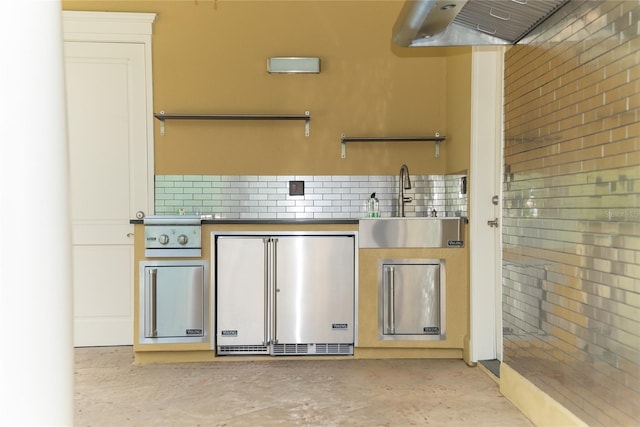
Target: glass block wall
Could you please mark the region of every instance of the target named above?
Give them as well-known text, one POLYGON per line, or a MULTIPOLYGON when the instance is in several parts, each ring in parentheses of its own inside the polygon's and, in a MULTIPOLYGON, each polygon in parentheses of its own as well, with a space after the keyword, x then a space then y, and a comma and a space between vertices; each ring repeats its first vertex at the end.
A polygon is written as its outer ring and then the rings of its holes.
POLYGON ((640 419, 640 202, 640 3, 636 1, 590 1, 568 3, 544 30, 505 52, 505 115, 503 243, 503 299, 504 361, 591 426, 637 426, 640 419))
MULTIPOLYGON (((238 219, 308 219, 359 218, 364 215, 365 202, 374 191, 380 202, 381 216, 395 216, 399 184, 397 176, 275 176, 155 175, 155 213, 159 215, 175 215, 181 208, 188 214, 198 212, 215 215, 219 218, 238 219), (289 195, 289 185, 290 181, 304 181, 304 195, 289 195)), ((411 175, 412 188, 404 191, 413 200, 405 205, 405 216, 431 216, 434 209, 437 216, 467 216, 467 193, 463 189, 462 180, 467 178, 463 175, 411 175)))

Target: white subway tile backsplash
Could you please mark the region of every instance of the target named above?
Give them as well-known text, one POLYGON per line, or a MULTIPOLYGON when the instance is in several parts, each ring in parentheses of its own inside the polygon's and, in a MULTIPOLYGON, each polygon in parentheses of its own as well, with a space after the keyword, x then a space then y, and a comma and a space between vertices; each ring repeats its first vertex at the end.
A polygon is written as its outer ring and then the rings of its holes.
POLYGON ((327 193, 323 194, 323 200, 329 200, 327 201, 336 200, 341 200, 342 198, 343 197, 339 194, 333 194, 329 192, 330 193, 327 193))
POLYGON ((205 181, 197 181, 196 183, 195 181, 193 187, 196 188, 211 188, 211 182, 205 181))
POLYGON ((192 188, 184 188, 183 194, 190 194, 192 195, 195 194, 201 194, 203 193, 202 188, 190 187, 192 188))
POLYGON ((350 188, 346 187, 344 188, 340 187, 342 188, 333 188, 332 191, 333 194, 351 194, 350 192, 350 188))
MULTIPOLYGON (((381 216, 395 216, 399 177, 392 175, 320 176, 298 175, 294 176, 172 175, 156 175, 155 180, 155 214, 176 214, 178 208, 184 208, 187 213, 192 213, 196 207, 208 213, 219 214, 224 218, 270 219, 321 218, 358 218, 364 216, 364 203, 373 192, 380 201, 381 216), (288 183, 292 180, 300 180, 305 182, 305 196, 290 196, 288 183)), ((406 195, 412 197, 413 201, 405 206, 406 216, 429 216, 434 208, 440 216, 467 216, 467 195, 460 193, 462 175, 411 175, 412 189, 405 190, 406 195)))
POLYGON ((241 213, 239 217, 242 219, 259 219, 259 217, 258 213, 252 212, 249 212, 245 213, 241 213))
POLYGON ((164 193, 167 194, 182 194, 184 191, 184 189, 182 188, 166 187, 168 188, 164 188, 164 193))
POLYGON ((285 212, 283 213, 277 213, 276 216, 277 219, 295 219, 296 217, 297 216, 293 213, 289 213, 285 212))
POLYGON ((228 182, 216 181, 212 181, 211 183, 211 187, 216 188, 222 188, 229 187, 232 185, 228 182))
POLYGON ((165 180, 175 182, 184 180, 184 176, 182 175, 165 175, 164 178, 165 180))
POLYGON ((203 188, 202 191, 203 194, 221 194, 221 189, 219 188, 203 188))

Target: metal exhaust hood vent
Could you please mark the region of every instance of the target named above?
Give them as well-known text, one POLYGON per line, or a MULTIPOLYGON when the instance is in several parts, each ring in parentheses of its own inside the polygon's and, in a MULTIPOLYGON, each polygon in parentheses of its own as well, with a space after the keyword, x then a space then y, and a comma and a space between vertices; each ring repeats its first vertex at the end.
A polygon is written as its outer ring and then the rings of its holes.
POLYGON ((402 47, 439 46, 498 45, 514 44, 519 41, 570 0, 410 0, 405 2, 394 25, 392 35, 394 43, 402 47))

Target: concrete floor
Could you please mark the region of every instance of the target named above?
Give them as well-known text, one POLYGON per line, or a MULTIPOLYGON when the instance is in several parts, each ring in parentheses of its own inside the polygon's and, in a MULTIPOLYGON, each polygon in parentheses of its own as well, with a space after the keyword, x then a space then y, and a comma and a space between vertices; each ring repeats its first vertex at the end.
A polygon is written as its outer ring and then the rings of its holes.
POLYGON ((479 368, 471 368, 459 360, 342 360, 312 359, 248 361, 235 357, 229 362, 173 364, 133 365, 133 347, 97 347, 75 349, 75 426, 399 426, 528 426, 533 425, 500 394, 496 382, 479 368))

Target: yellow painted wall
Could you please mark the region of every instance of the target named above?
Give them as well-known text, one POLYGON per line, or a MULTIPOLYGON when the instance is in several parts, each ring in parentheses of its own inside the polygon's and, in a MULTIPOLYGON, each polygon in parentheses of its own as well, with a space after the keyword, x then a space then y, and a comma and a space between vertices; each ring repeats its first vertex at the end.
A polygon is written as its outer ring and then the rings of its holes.
POLYGON ((164 110, 169 113, 226 113, 303 114, 307 109, 311 115, 311 135, 305 138, 303 122, 227 121, 167 121, 167 136, 161 137, 157 120, 155 140, 155 174, 396 174, 401 163, 407 163, 413 174, 439 174, 467 170, 468 154, 470 50, 466 49, 422 48, 399 48, 391 43, 391 30, 403 1, 233 1, 229 0, 157 1, 66 1, 62 3, 65 10, 152 12, 157 14, 153 38, 153 67, 154 111, 164 110), (440 159, 435 159, 433 143, 352 143, 347 146, 347 159, 340 158, 340 136, 343 132, 350 136, 385 136, 430 135, 437 131, 451 138, 442 145, 440 159), (322 59, 322 73, 315 75, 271 75, 266 72, 266 59, 271 56, 316 56, 322 59))

